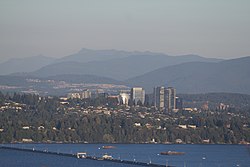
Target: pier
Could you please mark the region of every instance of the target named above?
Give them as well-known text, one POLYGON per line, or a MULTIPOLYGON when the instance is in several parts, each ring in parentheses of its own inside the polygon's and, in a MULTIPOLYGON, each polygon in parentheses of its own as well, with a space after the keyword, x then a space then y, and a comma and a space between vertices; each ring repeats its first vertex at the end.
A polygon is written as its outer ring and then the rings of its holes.
POLYGON ((45 154, 55 155, 60 156, 65 156, 74 158, 78 158, 80 160, 88 159, 93 160, 100 161, 107 161, 116 163, 120 163, 134 165, 140 166, 157 167, 172 167, 174 166, 169 166, 165 165, 150 163, 142 162, 126 160, 116 159, 110 158, 112 159, 108 159, 101 157, 89 156, 87 155, 83 158, 79 158, 77 154, 78 153, 74 154, 66 153, 54 152, 46 150, 39 150, 23 148, 11 147, 4 146, 0 146, 0 149, 4 149, 20 151, 29 152, 45 154))

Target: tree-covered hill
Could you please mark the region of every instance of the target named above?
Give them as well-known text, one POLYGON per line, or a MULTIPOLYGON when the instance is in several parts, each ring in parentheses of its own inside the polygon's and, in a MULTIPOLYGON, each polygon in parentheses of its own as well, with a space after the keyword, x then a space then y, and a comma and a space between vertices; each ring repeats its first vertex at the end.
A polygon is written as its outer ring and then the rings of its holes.
POLYGON ((175 113, 163 114, 150 107, 129 107, 120 106, 112 99, 99 98, 95 99, 73 99, 65 101, 56 97, 40 97, 36 95, 22 94, 5 95, 0 92, 0 142, 4 143, 29 141, 30 142, 69 142, 108 143, 148 143, 152 142, 163 143, 174 143, 178 142, 187 143, 240 143, 241 141, 250 142, 250 118, 249 116, 250 110, 246 110, 238 112, 236 111, 205 111, 193 113, 182 111, 175 113))

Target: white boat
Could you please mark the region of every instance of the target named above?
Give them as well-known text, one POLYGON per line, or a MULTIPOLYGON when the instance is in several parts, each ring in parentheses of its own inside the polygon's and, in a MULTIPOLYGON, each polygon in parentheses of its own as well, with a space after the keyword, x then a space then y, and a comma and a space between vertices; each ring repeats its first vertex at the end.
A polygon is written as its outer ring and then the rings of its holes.
POLYGON ((80 152, 76 154, 77 156, 77 158, 86 158, 87 157, 87 153, 85 152, 80 152))
POLYGON ((101 157, 104 159, 110 159, 110 160, 114 158, 110 155, 106 154, 105 154, 101 157))

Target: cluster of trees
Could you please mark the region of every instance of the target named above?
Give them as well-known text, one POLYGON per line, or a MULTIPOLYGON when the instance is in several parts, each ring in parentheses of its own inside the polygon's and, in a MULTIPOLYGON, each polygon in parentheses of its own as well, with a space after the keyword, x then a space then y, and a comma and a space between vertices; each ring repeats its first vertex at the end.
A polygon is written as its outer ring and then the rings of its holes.
POLYGON ((238 110, 242 109, 244 110, 249 109, 250 103, 250 95, 245 94, 231 93, 207 93, 205 94, 179 94, 178 96, 182 98, 187 106, 192 106, 192 105, 199 108, 206 102, 208 102, 209 108, 212 109, 216 109, 216 107, 221 103, 223 103, 231 106, 229 107, 238 110))
MULTIPOLYGON (((0 128, 3 129, 0 133, 0 143, 20 142, 24 139, 31 139, 35 142, 46 142, 50 141, 57 142, 85 142, 94 143, 98 142, 137 143, 145 143, 153 141, 161 143, 170 142, 174 143, 176 139, 180 139, 185 143, 201 143, 208 138, 211 143, 238 143, 243 140, 250 142, 250 122, 249 111, 242 112, 238 114, 236 113, 230 115, 226 112, 210 113, 212 112, 192 113, 182 111, 177 113, 165 114, 160 114, 155 111, 148 111, 142 107, 138 109, 131 108, 130 111, 119 113, 112 113, 109 115, 102 113, 97 113, 85 114, 77 112, 69 112, 59 103, 59 99, 56 97, 51 98, 47 97, 40 97, 36 95, 15 94, 13 95, 4 95, 0 93, 0 103, 13 102, 27 104, 21 111, 17 111, 11 108, 0 113, 0 128), (188 129, 179 128, 178 125, 194 125, 198 128, 186 128, 188 129), (145 115, 143 118, 139 116, 138 112, 145 115), (135 126, 135 123, 140 123, 140 126, 135 126), (23 126, 30 127, 24 129, 23 126), (150 114, 145 114, 146 111, 150 114)), ((101 101, 104 99, 99 99, 99 101, 88 100, 80 101, 73 100, 69 101, 68 107, 76 106, 80 104, 82 107, 94 104, 96 105, 106 103, 111 101, 101 101)))

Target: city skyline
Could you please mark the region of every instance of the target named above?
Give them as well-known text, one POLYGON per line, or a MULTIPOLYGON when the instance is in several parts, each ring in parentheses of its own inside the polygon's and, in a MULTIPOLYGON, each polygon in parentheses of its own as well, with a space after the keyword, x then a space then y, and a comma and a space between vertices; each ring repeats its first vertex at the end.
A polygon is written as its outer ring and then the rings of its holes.
POLYGON ((152 1, 148 0, 144 1, 121 1, 109 0, 104 2, 96 1, 73 1, 69 2, 65 1, 33 1, 29 0, 21 1, 4 1, 0 1, 0 33, 1 37, 0 44, 0 62, 13 58, 18 58, 35 56, 41 54, 45 56, 58 58, 72 54, 84 47, 94 49, 113 49, 129 51, 147 51, 158 52, 173 55, 196 54, 205 57, 210 57, 227 59, 241 57, 250 55, 250 50, 248 46, 250 42, 249 32, 250 28, 250 23, 248 17, 250 14, 249 6, 250 2, 246 0, 238 1, 230 1, 222 0, 214 2, 208 1, 190 1, 186 2, 182 1, 152 1))

